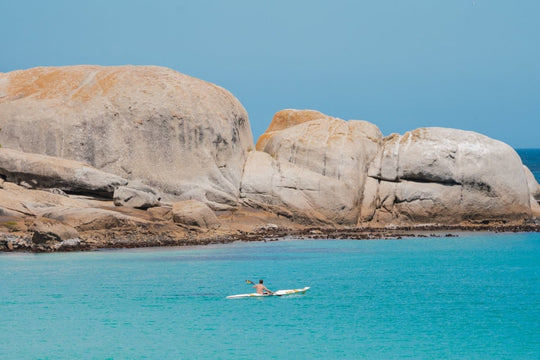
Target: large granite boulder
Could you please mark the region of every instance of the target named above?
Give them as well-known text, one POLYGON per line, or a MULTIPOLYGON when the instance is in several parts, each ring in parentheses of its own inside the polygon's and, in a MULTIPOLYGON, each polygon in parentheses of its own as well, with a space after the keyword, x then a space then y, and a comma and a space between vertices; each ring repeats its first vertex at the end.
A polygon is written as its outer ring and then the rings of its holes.
POLYGON ((137 179, 177 199, 198 199, 217 209, 233 208, 237 203, 243 166, 249 151, 254 148, 247 113, 238 100, 226 90, 210 83, 184 75, 170 69, 152 66, 127 66, 111 67, 89 66, 43 67, 0 74, 0 144, 8 148, 85 162, 100 170, 128 179, 137 179))
POLYGON ((463 221, 496 220, 506 221, 527 219, 531 216, 530 196, 526 175, 520 157, 511 147, 503 143, 474 132, 443 128, 423 128, 408 132, 402 136, 395 134, 386 138, 379 154, 371 166, 368 174, 373 180, 369 181, 364 194, 364 207, 372 209, 370 213, 364 213, 361 222, 374 220, 386 223, 390 222, 429 223, 458 223, 463 221))
POLYGON ((422 128, 400 135, 394 134, 384 139, 376 126, 364 121, 344 121, 313 111, 285 110, 276 114, 267 132, 257 142, 257 152, 251 153, 246 164, 241 189, 242 200, 247 205, 261 208, 304 222, 362 226, 422 224, 457 224, 462 222, 495 221, 521 221, 535 215, 538 209, 535 199, 538 193, 538 185, 524 167, 517 153, 508 145, 473 132, 441 128, 422 128))
POLYGON ((275 115, 269 128, 261 137, 257 144, 257 151, 251 154, 245 166, 241 195, 245 203, 309 222, 330 223, 349 225, 356 224, 363 195, 363 191, 369 165, 378 152, 382 141, 382 134, 376 126, 365 121, 350 120, 346 121, 328 116, 312 110, 282 110, 275 115))

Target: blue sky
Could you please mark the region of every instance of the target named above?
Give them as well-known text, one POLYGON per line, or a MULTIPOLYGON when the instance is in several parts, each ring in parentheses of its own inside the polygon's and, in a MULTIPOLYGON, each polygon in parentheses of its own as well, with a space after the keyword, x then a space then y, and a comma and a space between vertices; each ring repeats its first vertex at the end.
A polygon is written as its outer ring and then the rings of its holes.
POLYGON ((226 1, 136 0, 50 1, 2 0, 0 6, 2 40, 0 44, 0 72, 46 65, 98 64, 103 65, 139 64, 161 65, 217 84, 231 91, 247 109, 255 139, 267 128, 274 113, 284 108, 313 109, 345 119, 363 119, 376 124, 385 135, 426 126, 442 126, 476 131, 506 142, 517 148, 540 147, 540 0, 413 0, 333 1, 230 0, 226 1))

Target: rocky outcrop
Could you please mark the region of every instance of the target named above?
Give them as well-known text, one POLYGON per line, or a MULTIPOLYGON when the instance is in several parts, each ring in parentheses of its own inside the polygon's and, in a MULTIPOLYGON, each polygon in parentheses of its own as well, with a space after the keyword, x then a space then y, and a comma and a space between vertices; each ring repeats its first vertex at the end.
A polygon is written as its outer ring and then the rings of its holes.
POLYGON ((535 214, 536 203, 531 197, 538 189, 527 174, 517 153, 508 145, 473 132, 440 128, 421 128, 402 135, 394 134, 384 139, 375 125, 362 121, 344 121, 313 111, 284 110, 276 114, 268 130, 259 140, 256 152, 250 155, 246 164, 241 190, 241 195, 245 204, 258 207, 306 222, 346 225, 375 226, 418 224, 458 224, 464 222, 523 221, 535 214))
POLYGON ((188 200, 174 203, 172 209, 173 222, 190 228, 209 229, 217 229, 220 225, 219 221, 213 211, 205 204, 196 200, 188 200))
POLYGON ((141 209, 146 209, 159 206, 160 204, 161 197, 157 191, 140 183, 129 182, 128 186, 121 186, 117 188, 114 193, 113 199, 115 206, 126 206, 141 209))
POLYGON ((113 193, 118 186, 126 185, 128 181, 118 176, 101 171, 81 162, 43 155, 27 153, 5 148, 0 148, 0 176, 6 180, 23 186, 27 188, 40 189, 55 188, 69 193, 90 194, 108 197, 112 197, 113 193))
POLYGON ((49 242, 60 242, 72 239, 76 239, 80 236, 76 229, 70 226, 60 223, 52 221, 47 221, 41 220, 35 222, 30 229, 33 233, 32 242, 36 244, 41 244, 49 242))
POLYGON ((463 221, 522 220, 531 217, 530 197, 525 172, 519 156, 512 148, 503 143, 473 132, 442 128, 422 128, 407 133, 402 136, 395 134, 386 138, 378 156, 370 167, 368 174, 373 180, 368 182, 365 192, 364 201, 370 204, 371 212, 362 214, 361 222, 374 220, 386 224, 390 222, 423 223, 438 223, 451 224, 463 221))
POLYGON ((84 162, 100 170, 117 175, 128 180, 137 179, 175 199, 198 199, 217 209, 236 207, 243 166, 249 150, 254 148, 247 114, 241 104, 227 91, 215 85, 179 73, 169 69, 152 66, 127 66, 111 67, 89 66, 43 67, 0 74, 0 142, 3 147, 84 162))
POLYGON ((92 203, 42 190, 31 190, 9 182, 3 182, 0 188, 0 207, 4 209, 12 217, 38 217, 42 211, 47 208, 59 206, 77 208, 85 208, 93 206, 92 203))
POLYGON ((258 152, 251 154, 247 161, 241 191, 241 195, 246 204, 268 209, 303 221, 325 223, 355 225, 358 218, 363 195, 363 190, 369 165, 378 152, 382 142, 382 134, 376 126, 368 122, 354 120, 346 121, 328 116, 311 110, 283 110, 276 114, 267 132, 262 136, 257 145, 258 152))
POLYGON ((57 251, 95 248, 193 244, 255 239, 273 238, 297 231, 316 237, 337 237, 330 229, 355 231, 365 227, 385 235, 387 228, 410 229, 420 225, 427 228, 485 226, 537 232, 540 217, 540 186, 514 150, 505 144, 473 132, 439 128, 424 128, 384 138, 376 126, 366 121, 338 119, 313 110, 285 110, 278 112, 254 149, 247 115, 239 102, 224 89, 165 68, 130 66, 116 67, 76 66, 55 68, 39 68, 0 74, 0 221, 0 250, 57 251))
POLYGON ((301 223, 324 225, 325 224, 352 223, 357 219, 354 215, 356 208, 355 197, 351 195, 344 183, 330 177, 326 177, 308 169, 298 167, 286 162, 278 162, 267 153, 255 151, 251 154, 246 164, 241 192, 243 204, 288 217, 301 223))
POLYGON ((103 229, 136 225, 134 224, 144 222, 144 220, 126 215, 110 210, 98 208, 81 208, 63 207, 59 206, 57 207, 52 207, 44 208, 40 211, 39 216, 50 219, 52 219, 80 230, 99 230, 103 229))

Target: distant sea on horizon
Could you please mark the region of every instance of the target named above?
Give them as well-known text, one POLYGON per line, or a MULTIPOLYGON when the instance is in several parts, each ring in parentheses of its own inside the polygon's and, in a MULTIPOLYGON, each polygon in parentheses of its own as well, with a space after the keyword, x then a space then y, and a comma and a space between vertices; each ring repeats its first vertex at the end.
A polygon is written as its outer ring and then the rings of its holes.
POLYGON ((516 149, 517 153, 519 154, 521 158, 523 163, 528 167, 535 176, 536 180, 540 183, 540 148, 536 149, 516 149))
MULTIPOLYGON (((449 238, 407 238, 399 240, 287 240, 269 242, 238 243, 200 247, 163 248, 44 254, 0 253, 0 359, 375 359, 538 359, 540 351, 540 233, 481 233, 449 238), (244 281, 260 279, 272 290, 311 286, 306 295, 229 300, 225 296, 253 291, 244 281)), ((540 179, 540 149, 517 150, 525 164, 540 179)))

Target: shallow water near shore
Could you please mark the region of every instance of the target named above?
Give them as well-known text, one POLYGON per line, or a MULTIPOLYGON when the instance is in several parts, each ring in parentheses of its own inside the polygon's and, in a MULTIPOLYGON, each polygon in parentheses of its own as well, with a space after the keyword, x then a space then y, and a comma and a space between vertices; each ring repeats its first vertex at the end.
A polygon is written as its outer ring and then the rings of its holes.
POLYGON ((1 310, 0 359, 72 359, 76 358, 149 359, 212 358, 230 359, 271 358, 379 359, 396 358, 497 358, 534 359, 540 352, 540 233, 465 236, 456 238, 417 238, 397 240, 291 240, 271 242, 243 243, 194 248, 155 249, 44 254, 0 254, 0 306, 1 310), (244 281, 260 279, 272 290, 311 286, 305 295, 229 300, 225 296, 253 291, 244 281))

